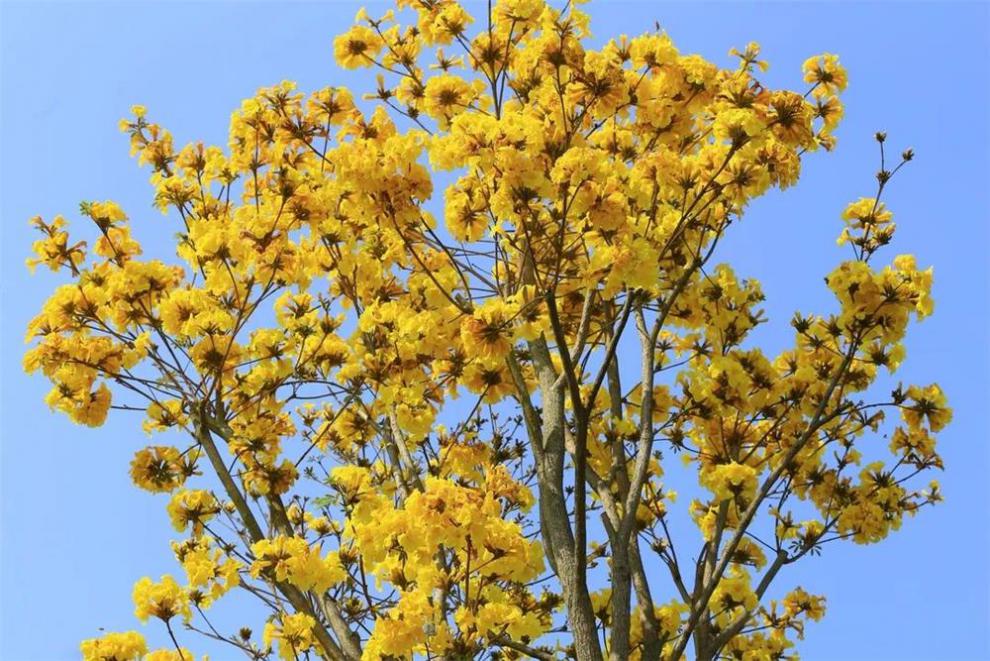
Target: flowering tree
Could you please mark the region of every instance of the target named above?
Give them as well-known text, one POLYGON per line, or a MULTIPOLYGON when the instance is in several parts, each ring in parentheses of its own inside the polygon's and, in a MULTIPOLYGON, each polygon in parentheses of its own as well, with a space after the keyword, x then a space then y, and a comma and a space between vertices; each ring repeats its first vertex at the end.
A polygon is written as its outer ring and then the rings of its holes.
POLYGON ((367 16, 333 42, 339 65, 380 71, 372 112, 361 112, 346 89, 326 88, 305 96, 288 83, 259 91, 232 115, 228 149, 195 143, 182 148, 138 106, 122 125, 141 164, 151 166, 156 206, 177 224, 176 264, 144 258, 124 211, 112 202, 83 202, 80 212, 95 223, 91 244, 69 236, 65 219, 32 220, 42 234, 29 265, 44 264, 68 277, 29 326, 25 367, 53 381, 47 404, 85 425, 100 426, 111 409, 144 412, 144 430, 173 442, 141 448, 130 463, 134 484, 170 496, 166 511, 183 539, 172 546, 186 578, 140 579, 133 591, 137 617, 163 621, 175 647, 149 652, 139 632, 111 633, 82 643, 84 659, 194 659, 182 640, 193 630, 258 659, 536 658, 645 659, 782 658, 824 610, 824 598, 793 587, 770 600, 768 590, 785 568, 833 541, 879 542, 908 515, 941 498, 936 482, 919 488, 916 476, 942 466, 932 437, 951 417, 939 386, 902 386, 878 396, 874 381, 901 363, 906 326, 932 312, 931 273, 903 254, 881 268, 875 261, 896 228, 880 196, 911 153, 889 167, 881 133, 876 193, 846 206, 840 240, 852 253, 826 279, 839 302, 833 315, 795 314, 793 348, 771 357, 746 342, 763 317, 761 286, 712 261, 720 240, 757 195, 796 183, 805 154, 832 147, 847 75, 830 53, 804 62, 804 92, 767 90, 756 77, 767 67, 751 43, 730 70, 678 51, 666 34, 652 33, 588 49, 588 18, 571 1, 558 10, 539 0, 500 0, 478 18, 450 0, 399 0, 400 15, 367 16), (209 607, 235 593, 270 611, 260 641, 249 628, 222 632, 208 618, 209 607), (425 209, 434 192, 432 172, 447 172, 441 223, 425 209), (667 485, 679 470, 694 493, 685 507, 667 485), (888 450, 857 447, 889 432, 888 450))

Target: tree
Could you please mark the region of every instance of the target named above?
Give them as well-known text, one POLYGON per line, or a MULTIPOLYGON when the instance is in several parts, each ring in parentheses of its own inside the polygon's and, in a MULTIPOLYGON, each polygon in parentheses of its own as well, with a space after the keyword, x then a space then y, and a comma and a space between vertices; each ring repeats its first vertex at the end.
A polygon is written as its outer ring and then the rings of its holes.
POLYGON ((941 499, 937 483, 919 488, 919 474, 943 467, 933 437, 952 417, 939 386, 900 386, 887 396, 875 394, 877 376, 899 367, 908 321, 931 314, 931 273, 905 254, 878 268, 875 257, 896 229, 881 195, 912 152, 888 166, 882 133, 875 195, 847 205, 840 240, 852 253, 826 279, 838 302, 836 313, 793 316, 794 348, 769 358, 747 338, 763 322, 761 286, 712 261, 720 240, 755 196, 796 183, 805 154, 832 147, 847 75, 833 54, 804 62, 805 93, 766 89, 756 77, 766 67, 755 44, 737 52, 738 68, 723 70, 695 55, 683 56, 660 31, 588 48, 588 19, 572 1, 557 10, 538 0, 502 0, 475 19, 457 2, 404 0, 379 19, 360 12, 355 26, 333 42, 340 66, 380 70, 373 111, 362 112, 347 89, 327 88, 305 96, 288 83, 261 90, 232 115, 228 150, 195 142, 176 152, 171 136, 137 106, 122 125, 141 164, 151 166, 156 205, 177 223, 176 265, 144 257, 124 211, 112 202, 85 202, 80 212, 95 224, 93 247, 69 235, 65 219, 32 220, 42 234, 29 265, 44 264, 68 277, 29 326, 25 368, 54 382, 46 402, 81 424, 100 426, 111 409, 144 412, 144 431, 173 440, 137 451, 130 472, 137 487, 171 495, 166 511, 184 540, 172 545, 187 580, 142 578, 134 587, 136 615, 162 620, 176 647, 149 653, 140 633, 112 633, 82 643, 84 659, 192 659, 177 623, 255 658, 500 658, 577 659, 781 658, 824 611, 824 598, 797 587, 772 600, 769 589, 783 568, 837 540, 878 543, 918 509, 941 499), (219 631, 206 611, 228 593, 254 599, 271 612, 259 642, 250 630, 219 631), (440 172, 446 172, 442 226, 426 209, 440 172), (678 471, 692 474, 690 504, 677 507, 671 483, 678 471), (861 443, 887 432, 888 452, 861 443))

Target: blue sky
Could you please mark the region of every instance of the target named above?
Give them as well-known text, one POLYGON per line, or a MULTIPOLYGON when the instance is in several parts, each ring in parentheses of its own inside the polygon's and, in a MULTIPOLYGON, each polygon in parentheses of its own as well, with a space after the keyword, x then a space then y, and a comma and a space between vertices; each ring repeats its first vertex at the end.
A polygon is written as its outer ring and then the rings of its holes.
MULTIPOLYGON (((639 33, 659 21, 680 48, 729 65, 728 48, 759 40, 770 63, 769 84, 798 87, 802 60, 823 50, 838 53, 851 74, 837 152, 810 156, 798 188, 773 193, 753 206, 720 253, 740 274, 762 280, 771 322, 759 338, 773 351, 791 337, 787 322, 794 310, 825 311, 832 300, 821 279, 847 254, 834 246, 844 203, 872 193, 877 160, 873 131, 886 129, 893 154, 911 145, 918 157, 894 182, 886 199, 896 215, 899 236, 887 256, 912 251, 923 265, 935 265, 936 314, 909 332, 908 359, 898 376, 908 382, 940 381, 955 408, 955 422, 941 435, 946 503, 917 516, 880 546, 830 545, 821 558, 804 561, 778 580, 827 593, 830 609, 824 621, 811 626, 800 650, 806 659, 981 659, 990 657, 988 506, 988 258, 990 115, 988 84, 990 5, 980 3, 636 3, 598 1, 588 5, 596 38, 639 33)), ((174 229, 152 207, 146 172, 137 168, 115 123, 134 102, 146 104, 153 119, 173 131, 177 146, 196 139, 223 144, 230 111, 259 87, 290 78, 306 91, 336 83, 366 90, 365 73, 340 72, 332 61, 331 38, 348 26, 358 6, 353 3, 5 3, 0 6, 0 150, 0 215, 2 219, 0 477, 0 658, 13 661, 77 658, 78 640, 109 630, 143 628, 132 618, 131 587, 140 576, 180 571, 172 558, 163 499, 133 489, 126 473, 132 452, 146 444, 136 418, 119 417, 98 431, 83 428, 49 412, 42 401, 48 383, 20 373, 24 326, 57 281, 46 272, 30 278, 22 264, 33 238, 26 222, 32 215, 76 217, 80 200, 114 199, 132 214, 139 238, 165 241, 174 229)), ((226 658, 187 633, 184 645, 226 658)), ((163 632, 152 624, 143 629, 153 643, 164 644, 163 632)), ((241 613, 228 607, 219 619, 234 622, 241 613)))

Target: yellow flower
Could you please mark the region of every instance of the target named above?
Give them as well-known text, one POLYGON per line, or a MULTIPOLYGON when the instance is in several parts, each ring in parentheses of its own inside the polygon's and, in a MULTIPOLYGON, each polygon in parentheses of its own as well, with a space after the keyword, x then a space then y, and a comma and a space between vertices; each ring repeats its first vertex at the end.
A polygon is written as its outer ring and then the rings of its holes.
POLYGON ((822 97, 828 95, 833 95, 844 90, 848 82, 846 70, 839 63, 838 56, 828 53, 807 58, 803 66, 804 80, 815 85, 813 93, 816 97, 822 97))
POLYGON ((797 588, 785 596, 783 603, 785 611, 790 617, 794 617, 798 615, 803 615, 813 620, 818 621, 824 616, 825 608, 825 598, 821 596, 811 595, 801 588, 797 588))
POLYGON ((425 87, 423 105, 423 109, 426 114, 440 122, 441 127, 447 128, 450 119, 454 116, 463 112, 472 104, 477 93, 474 87, 461 77, 453 75, 440 75, 430 78, 425 87))
POLYGON ((304 656, 314 644, 313 627, 317 624, 311 616, 303 613, 287 614, 281 613, 277 621, 266 622, 263 634, 263 641, 267 649, 271 650, 273 643, 278 642, 278 656, 285 661, 294 661, 304 656))
POLYGON ((189 464, 185 462, 178 449, 170 446, 150 446, 137 452, 131 462, 130 475, 134 484, 148 491, 159 493, 171 492, 182 485, 191 472, 189 464))
POLYGON ((173 495, 167 507, 172 524, 176 531, 183 532, 191 525, 194 536, 201 535, 207 522, 220 512, 220 504, 211 492, 203 490, 189 490, 183 489, 173 495))
POLYGON ((936 432, 942 430, 952 419, 952 409, 947 406, 947 399, 941 388, 936 384, 932 384, 926 387, 913 386, 908 389, 907 396, 912 404, 901 408, 903 419, 913 428, 919 427, 922 420, 926 421, 930 430, 936 432))
POLYGON ((702 483, 713 492, 717 500, 722 501, 740 498, 745 502, 751 501, 756 491, 758 479, 756 471, 748 465, 732 462, 719 465, 702 474, 702 483))
POLYGON ((448 189, 445 202, 445 216, 446 225, 452 236, 458 240, 468 242, 479 241, 484 235, 489 226, 490 220, 487 210, 487 202, 483 197, 480 190, 472 183, 473 179, 467 179, 463 186, 448 189))
POLYGON ((127 215, 117 203, 111 201, 97 202, 84 202, 81 206, 82 212, 94 220, 103 230, 127 220, 127 215))
POLYGON ((370 66, 375 58, 383 47, 383 42, 377 33, 369 27, 356 25, 347 32, 335 38, 334 43, 334 53, 337 64, 346 69, 353 69, 370 66))
POLYGON ((740 607, 750 611, 756 607, 758 600, 750 585, 750 580, 748 574, 737 568, 733 568, 730 575, 721 579, 712 595, 711 603, 716 606, 712 609, 716 611, 731 611, 740 607))
POLYGON ((631 40, 629 48, 633 66, 637 68, 646 67, 653 69, 672 64, 677 61, 678 51, 669 36, 665 34, 650 34, 637 37, 631 40))
POLYGON ((66 230, 67 223, 62 216, 56 216, 50 225, 39 216, 35 216, 29 222, 45 236, 32 244, 32 250, 37 257, 26 260, 26 265, 32 273, 38 264, 45 264, 54 272, 65 266, 75 270, 82 265, 86 258, 85 247, 87 242, 81 241, 69 247, 69 236, 66 230))
POLYGON ((304 591, 324 592, 331 586, 346 579, 346 573, 342 567, 338 555, 332 552, 322 557, 318 548, 311 548, 304 538, 279 536, 271 539, 264 539, 252 544, 251 549, 255 559, 250 568, 251 576, 258 577, 264 575, 274 580, 287 582, 304 591))
POLYGON ((188 417, 182 412, 183 402, 177 399, 151 403, 146 410, 147 418, 143 424, 144 431, 149 434, 154 431, 160 431, 177 426, 185 426, 188 417))
POLYGON ((172 547, 176 557, 185 570, 191 590, 195 590, 198 596, 196 604, 202 608, 206 608, 233 588, 240 584, 240 571, 243 563, 232 557, 224 558, 223 552, 219 548, 214 548, 212 539, 206 536, 192 538, 181 543, 173 542, 172 547))
POLYGON ((156 583, 146 576, 135 584, 133 592, 133 599, 135 606, 135 615, 142 622, 146 622, 149 617, 154 617, 166 622, 176 616, 181 615, 186 622, 191 618, 188 595, 170 575, 163 575, 160 582, 156 583))
POLYGON ((83 661, 140 661, 147 652, 147 646, 144 637, 136 631, 131 631, 120 633, 114 632, 108 633, 100 638, 84 640, 80 645, 83 661))
POLYGON ((473 393, 484 396, 483 398, 486 403, 495 403, 500 401, 507 395, 512 393, 515 388, 512 378, 504 364, 481 360, 476 360, 465 368, 463 380, 464 385, 473 393))
POLYGON ((435 4, 431 7, 427 5, 421 9, 418 26, 422 32, 425 43, 430 44, 448 45, 456 36, 461 36, 466 28, 472 23, 473 19, 459 2, 442 2, 435 4))
POLYGON ((194 661, 195 657, 189 650, 183 647, 178 650, 171 648, 163 648, 151 651, 143 659, 143 661, 194 661))
POLYGON ((463 320, 460 331, 461 339, 469 356, 491 360, 502 360, 512 348, 514 333, 513 324, 516 311, 510 304, 500 299, 492 299, 463 320))

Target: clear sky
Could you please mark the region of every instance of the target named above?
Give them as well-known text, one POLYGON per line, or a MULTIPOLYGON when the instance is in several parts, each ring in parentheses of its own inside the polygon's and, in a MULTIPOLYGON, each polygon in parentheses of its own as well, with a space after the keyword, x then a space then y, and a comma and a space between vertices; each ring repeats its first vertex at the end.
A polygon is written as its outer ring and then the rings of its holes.
MULTIPOLYGON (((909 331, 908 358, 899 376, 909 382, 941 382, 955 410, 955 422, 941 435, 946 503, 925 511, 880 546, 828 545, 822 557, 803 561, 778 580, 828 594, 829 614, 811 627, 800 651, 806 659, 990 659, 988 507, 988 357, 988 274, 990 5, 937 3, 629 3, 600 0, 589 5, 595 38, 640 33, 659 21, 683 52, 697 52, 727 67, 729 48, 759 40, 772 67, 765 78, 775 87, 799 86, 802 60, 823 50, 838 53, 851 74, 837 152, 810 155, 798 187, 757 202, 726 243, 721 258, 764 285, 771 324, 759 336, 774 350, 791 336, 787 322, 794 310, 824 311, 832 302, 821 280, 847 253, 834 246, 844 203, 873 193, 872 173, 877 169, 875 130, 886 130, 893 153, 912 145, 918 157, 894 182, 886 198, 899 223, 895 246, 886 256, 914 251, 923 265, 935 264, 936 315, 909 331)), ((173 131, 177 147, 197 139, 224 145, 229 112, 257 88, 290 78, 306 91, 336 83, 367 91, 366 72, 344 74, 332 63, 331 38, 350 25, 357 3, 5 3, 0 4, 2 56, 0 118, 0 217, 2 221, 2 369, 0 544, 0 660, 19 661, 78 658, 78 641, 107 630, 142 629, 132 616, 131 587, 140 576, 182 572, 172 558, 165 500, 132 488, 127 473, 132 452, 146 444, 137 419, 119 415, 100 430, 85 429, 49 412, 42 401, 49 384, 21 373, 24 327, 57 280, 46 272, 30 278, 22 263, 34 238, 26 222, 34 214, 77 219, 80 200, 115 199, 131 214, 138 237, 165 241, 174 230, 152 206, 147 171, 137 169, 115 124, 135 102, 147 105, 153 119, 173 131)), ((220 659, 228 658, 187 633, 182 643, 220 659)), ((162 629, 153 623, 143 629, 154 644, 164 644, 162 629)), ((229 608, 220 619, 235 621, 240 613, 229 608)))

